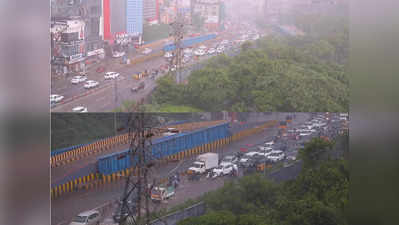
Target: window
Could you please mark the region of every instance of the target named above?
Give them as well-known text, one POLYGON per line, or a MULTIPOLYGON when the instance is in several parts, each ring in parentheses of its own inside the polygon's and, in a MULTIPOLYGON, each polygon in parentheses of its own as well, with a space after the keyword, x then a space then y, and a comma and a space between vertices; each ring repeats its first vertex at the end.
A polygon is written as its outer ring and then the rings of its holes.
POLYGON ((95 219, 98 215, 99 214, 95 213, 89 216, 89 220, 91 220, 95 219))

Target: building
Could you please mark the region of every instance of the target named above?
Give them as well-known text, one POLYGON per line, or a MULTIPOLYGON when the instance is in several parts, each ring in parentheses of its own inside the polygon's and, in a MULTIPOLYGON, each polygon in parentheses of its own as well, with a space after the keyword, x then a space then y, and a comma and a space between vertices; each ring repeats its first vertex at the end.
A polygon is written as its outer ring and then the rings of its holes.
POLYGON ((195 0, 191 2, 191 5, 193 13, 194 14, 199 14, 205 20, 204 23, 204 27, 209 31, 215 31, 219 30, 220 24, 222 23, 221 16, 221 10, 225 7, 221 7, 222 3, 222 1, 218 0, 195 0))
POLYGON ((61 0, 52 0, 51 3, 51 30, 50 28, 52 54, 51 55, 52 71, 63 74, 77 72, 84 72, 86 69, 86 63, 91 59, 104 57, 103 40, 102 17, 102 0, 71 0, 67 1, 61 0))
POLYGON ((104 30, 104 39, 112 43, 116 37, 116 34, 126 34, 132 37, 138 37, 142 35, 143 31, 143 0, 103 0, 104 30))
POLYGON ((126 11, 126 29, 127 33, 131 35, 136 36, 142 35, 143 31, 143 0, 127 0, 126 11))
POLYGON ((144 21, 148 22, 153 21, 158 21, 159 19, 159 0, 143 0, 143 17, 144 21))

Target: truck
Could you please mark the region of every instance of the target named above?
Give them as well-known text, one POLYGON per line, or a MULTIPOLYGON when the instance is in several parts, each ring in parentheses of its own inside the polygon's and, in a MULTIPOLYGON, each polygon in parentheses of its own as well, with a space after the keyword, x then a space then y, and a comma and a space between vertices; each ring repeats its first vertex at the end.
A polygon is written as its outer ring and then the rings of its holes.
POLYGON ((166 187, 154 187, 151 192, 151 198, 153 202, 160 202, 164 200, 168 199, 171 197, 175 195, 175 190, 174 186, 170 186, 166 187))
POLYGON ((188 169, 188 173, 197 173, 202 174, 218 166, 218 160, 219 162, 218 154, 216 153, 206 153, 199 155, 196 160, 193 164, 193 166, 188 169))

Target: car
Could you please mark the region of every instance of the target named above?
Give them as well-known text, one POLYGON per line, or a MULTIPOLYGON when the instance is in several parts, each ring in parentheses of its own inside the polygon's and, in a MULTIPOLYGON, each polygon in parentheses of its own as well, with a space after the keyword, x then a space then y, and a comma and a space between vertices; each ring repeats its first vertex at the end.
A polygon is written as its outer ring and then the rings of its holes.
POLYGON ((201 56, 205 55, 205 51, 201 49, 198 49, 193 53, 197 56, 201 56))
POLYGON ((219 47, 218 47, 216 51, 218 52, 216 53, 220 53, 218 54, 223 53, 224 49, 225 48, 219 47))
POLYGON ((79 113, 84 113, 88 112, 87 107, 81 106, 76 106, 78 107, 74 107, 72 110, 72 112, 79 113))
POLYGON ((217 176, 227 175, 233 172, 234 168, 235 166, 236 168, 236 165, 231 163, 223 163, 225 164, 221 164, 217 167, 212 170, 212 172, 214 175, 214 177, 217 176))
POLYGON ((141 52, 146 55, 151 53, 152 51, 152 49, 148 48, 146 48, 141 52))
POLYGON ((253 152, 249 152, 244 154, 245 156, 250 158, 254 156, 255 155, 261 155, 262 153, 255 151, 251 151, 253 152))
POLYGON ((138 86, 132 88, 131 91, 134 93, 138 92, 140 90, 145 88, 145 83, 144 82, 140 82, 138 86))
POLYGON ((274 152, 268 155, 267 158, 268 159, 273 162, 275 162, 283 160, 285 158, 285 154, 281 151, 279 152, 275 151, 277 152, 274 152))
POLYGON ((216 49, 215 48, 211 48, 206 52, 211 55, 211 54, 215 54, 216 53, 216 49))
POLYGON ((112 57, 117 58, 121 57, 125 55, 125 52, 122 52, 114 51, 112 55, 112 57))
POLYGON ((119 73, 115 72, 106 72, 104 76, 105 79, 114 79, 118 77, 119 75, 119 73))
POLYGON ((72 84, 78 84, 87 80, 87 77, 85 76, 76 76, 72 78, 71 81, 72 84))
POLYGON ((186 54, 192 54, 193 50, 191 48, 187 48, 182 51, 186 54))
POLYGON ((173 57, 173 54, 170 52, 166 52, 164 56, 165 58, 169 58, 173 57))
POLYGON ((183 63, 187 63, 190 62, 190 58, 188 57, 184 57, 183 59, 183 63))
POLYGON ((201 45, 200 47, 199 45, 199 49, 204 50, 208 49, 207 48, 205 45, 201 45))
POLYGON ((100 217, 100 212, 96 210, 91 210, 80 213, 76 216, 75 217, 69 225, 99 225, 100 223, 101 215, 100 217))
POLYGON ((225 156, 221 162, 221 164, 224 163, 236 163, 238 160, 238 158, 232 155, 227 155, 229 156, 225 156))
POLYGON ((230 42, 228 40, 224 40, 220 43, 223 45, 228 44, 230 42))
POLYGON ((93 80, 89 80, 88 82, 87 80, 84 86, 84 88, 88 89, 96 87, 99 85, 99 82, 93 80))
POLYGON ((50 95, 50 103, 57 103, 63 100, 64 98, 64 96, 55 94, 51 94, 53 95, 50 95))

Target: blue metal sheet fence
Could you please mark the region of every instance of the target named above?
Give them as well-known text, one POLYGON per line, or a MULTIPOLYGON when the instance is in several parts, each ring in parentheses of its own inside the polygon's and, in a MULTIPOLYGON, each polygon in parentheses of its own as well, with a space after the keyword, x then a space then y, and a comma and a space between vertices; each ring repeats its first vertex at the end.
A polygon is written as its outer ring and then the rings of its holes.
MULTIPOLYGON (((183 40, 183 47, 189 47, 202 42, 216 38, 216 34, 209 34, 207 35, 201 36, 187 39, 183 40)), ((163 49, 165 51, 171 51, 175 50, 176 46, 173 44, 167 44, 169 45, 165 45, 163 49)))
MULTIPOLYGON (((229 127, 229 123, 224 123, 218 125, 190 132, 181 133, 166 137, 159 138, 153 142, 151 151, 154 158, 160 159, 168 157, 205 144, 208 144, 217 140, 225 138, 230 136, 229 127)), ((132 158, 128 157, 129 150, 123 150, 125 151, 109 154, 98 158, 98 171, 101 173, 106 175, 121 171, 134 166, 135 162, 131 163, 131 159, 132 158)))

